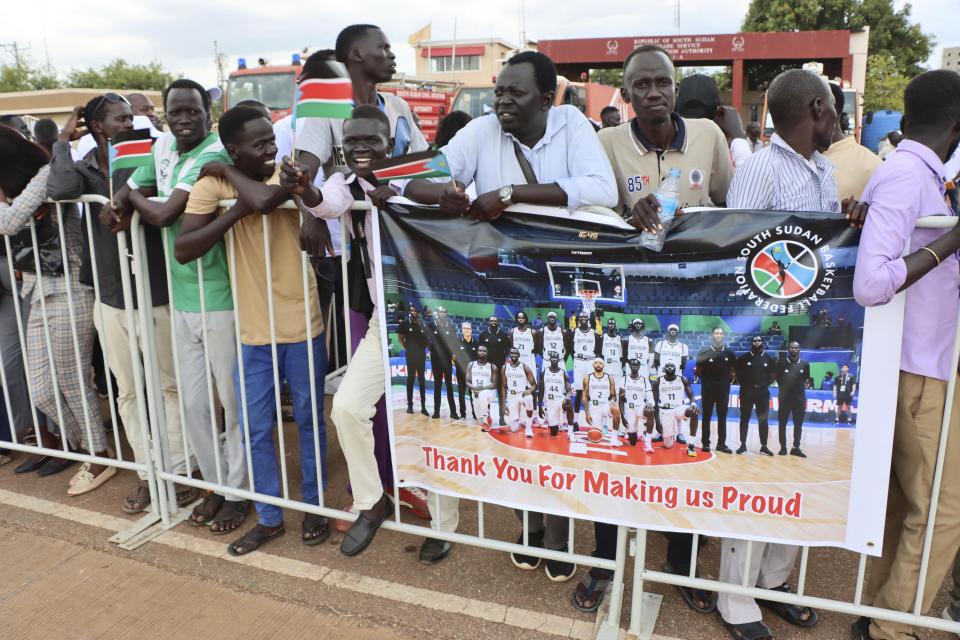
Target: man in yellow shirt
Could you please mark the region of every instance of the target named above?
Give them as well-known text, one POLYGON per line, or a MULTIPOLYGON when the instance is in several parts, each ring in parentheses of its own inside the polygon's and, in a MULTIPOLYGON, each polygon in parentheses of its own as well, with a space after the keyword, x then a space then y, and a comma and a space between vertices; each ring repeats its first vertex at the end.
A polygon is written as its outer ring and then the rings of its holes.
MULTIPOLYGON (((883 164, 883 160, 858 143, 854 136, 846 136, 840 128, 838 119, 834 132, 832 144, 824 154, 834 165, 834 176, 840 200, 851 198, 859 201, 862 193, 875 169, 883 164)), ((844 93, 836 83, 829 83, 835 100, 837 114, 844 110, 844 93)))
MULTIPOLYGON (((285 379, 293 402, 293 413, 299 432, 302 501, 319 506, 317 455, 319 450, 320 473, 326 485, 326 441, 323 408, 326 351, 315 276, 304 268, 299 242, 299 211, 276 208, 289 198, 289 192, 279 185, 275 139, 271 122, 257 109, 241 106, 228 110, 219 120, 219 135, 234 164, 209 163, 192 189, 175 245, 174 256, 182 263, 202 257, 232 229, 233 236, 228 245, 241 343, 237 396, 251 459, 254 492, 279 497, 281 492, 272 433, 278 418, 276 384, 285 379), (236 205, 222 212, 218 205, 220 201, 237 198, 236 205)), ((232 555, 245 555, 285 532, 281 507, 256 502, 259 524, 227 548, 232 555)), ((330 534, 326 517, 306 513, 301 540, 308 545, 321 544, 330 534)))

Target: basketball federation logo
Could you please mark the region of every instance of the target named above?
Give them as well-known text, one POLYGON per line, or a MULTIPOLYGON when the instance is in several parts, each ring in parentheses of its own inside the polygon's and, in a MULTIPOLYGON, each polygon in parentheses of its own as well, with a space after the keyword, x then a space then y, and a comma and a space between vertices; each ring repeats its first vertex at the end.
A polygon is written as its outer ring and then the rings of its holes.
POLYGON ((831 249, 814 230, 797 225, 783 225, 762 232, 751 238, 739 252, 736 269, 737 296, 769 312, 803 313, 830 290, 834 279, 835 266, 831 249))
POLYGON ((816 256, 810 248, 798 242, 790 240, 778 240, 766 246, 754 255, 750 268, 752 280, 757 289, 767 296, 783 300, 790 300, 801 296, 811 289, 816 282, 819 269, 819 264, 816 256))

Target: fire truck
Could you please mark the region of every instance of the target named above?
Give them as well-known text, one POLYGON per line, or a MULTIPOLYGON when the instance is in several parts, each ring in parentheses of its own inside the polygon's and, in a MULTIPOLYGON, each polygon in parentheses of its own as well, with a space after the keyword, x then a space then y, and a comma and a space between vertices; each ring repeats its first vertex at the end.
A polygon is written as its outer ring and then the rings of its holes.
MULTIPOLYGON (((245 58, 239 58, 237 68, 229 74, 225 96, 225 105, 228 109, 244 99, 255 99, 268 107, 274 122, 291 113, 297 79, 302 69, 301 54, 294 52, 288 65, 273 65, 261 57, 256 66, 248 66, 245 58)), ((410 106, 425 137, 431 142, 435 139, 437 127, 441 118, 448 112, 459 85, 452 82, 428 82, 402 76, 378 86, 379 91, 394 94, 404 99, 410 106)))

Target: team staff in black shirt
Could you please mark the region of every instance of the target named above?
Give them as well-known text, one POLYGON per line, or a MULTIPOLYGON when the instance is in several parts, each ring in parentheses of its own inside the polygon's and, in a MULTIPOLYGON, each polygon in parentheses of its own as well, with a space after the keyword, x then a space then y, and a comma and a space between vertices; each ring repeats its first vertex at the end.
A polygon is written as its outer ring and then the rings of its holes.
POLYGON ((460 418, 455 405, 452 381, 452 374, 453 356, 459 349, 460 341, 455 326, 448 320, 447 310, 441 306, 436 309, 436 320, 429 325, 430 339, 430 352, 431 366, 434 383, 434 411, 432 416, 435 420, 440 417, 441 392, 444 380, 446 382, 446 390, 451 419, 456 420, 460 418))
POLYGON ((769 386, 776 379, 777 363, 774 357, 766 353, 762 336, 756 335, 751 340, 751 351, 740 356, 736 364, 737 377, 740 383, 740 445, 737 451, 739 455, 747 452, 746 443, 750 417, 755 407, 758 422, 761 447, 759 453, 770 456, 774 454, 767 448, 769 403, 770 397, 769 386))
POLYGON ((779 388, 779 408, 778 412, 780 449, 778 455, 787 455, 786 430, 787 421, 792 413, 794 423, 793 446, 789 451, 790 455, 806 458, 800 447, 803 421, 805 416, 806 400, 805 384, 809 376, 810 366, 808 362, 800 357, 800 344, 796 341, 791 341, 788 345, 788 356, 780 361, 777 371, 777 381, 779 388))
POLYGON ((429 335, 426 328, 421 321, 419 313, 415 306, 411 305, 409 309, 408 317, 399 323, 397 334, 401 344, 405 350, 407 373, 407 413, 413 413, 413 389, 415 380, 419 377, 419 385, 422 415, 430 415, 425 406, 425 373, 426 353, 429 346, 429 335))
POLYGON ((699 352, 696 362, 696 372, 701 381, 703 427, 702 432, 702 450, 706 452, 710 451, 712 413, 715 407, 717 418, 717 451, 729 454, 733 452, 726 446, 726 422, 732 373, 736 363, 736 355, 724 343, 724 330, 716 326, 712 332, 712 340, 710 345, 699 352))

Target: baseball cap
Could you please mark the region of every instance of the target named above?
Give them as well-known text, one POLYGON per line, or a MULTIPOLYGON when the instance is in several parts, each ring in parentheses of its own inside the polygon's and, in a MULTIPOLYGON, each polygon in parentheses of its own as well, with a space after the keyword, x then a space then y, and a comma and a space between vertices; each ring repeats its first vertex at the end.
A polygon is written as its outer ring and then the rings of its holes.
POLYGON ((716 82, 712 77, 702 74, 694 74, 683 79, 679 85, 676 101, 676 110, 682 117, 691 118, 705 118, 712 119, 716 110, 720 103, 720 96, 716 82))

